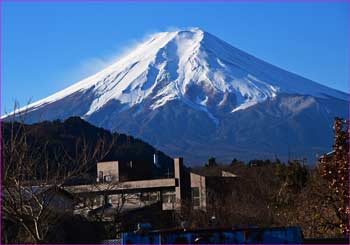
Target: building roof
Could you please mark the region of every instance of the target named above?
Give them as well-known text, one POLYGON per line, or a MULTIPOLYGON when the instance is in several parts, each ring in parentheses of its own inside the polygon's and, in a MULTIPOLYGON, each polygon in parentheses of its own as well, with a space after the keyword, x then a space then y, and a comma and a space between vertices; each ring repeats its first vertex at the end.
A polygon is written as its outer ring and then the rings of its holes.
MULTIPOLYGON (((32 199, 34 195, 37 196, 42 196, 55 194, 59 194, 68 198, 73 199, 74 197, 71 193, 58 186, 48 185, 44 186, 26 186, 22 188, 21 193, 22 198, 26 198, 27 200, 32 199)), ((10 195, 9 193, 10 191, 12 196, 20 196, 19 191, 17 188, 11 187, 9 188, 3 188, 3 190, 2 194, 5 196, 10 195)))
POLYGON ((195 169, 191 170, 192 173, 203 176, 208 177, 222 177, 227 178, 238 177, 237 175, 231 172, 218 167, 204 167, 206 168, 195 169))

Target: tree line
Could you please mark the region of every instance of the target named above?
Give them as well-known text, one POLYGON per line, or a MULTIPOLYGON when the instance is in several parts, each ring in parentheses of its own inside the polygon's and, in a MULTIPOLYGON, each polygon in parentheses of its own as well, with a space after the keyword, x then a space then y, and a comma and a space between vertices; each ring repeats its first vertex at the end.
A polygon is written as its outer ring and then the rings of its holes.
POLYGON ((194 170, 204 175, 218 175, 223 170, 231 172, 238 176, 238 180, 230 186, 225 186, 230 194, 225 197, 224 201, 215 197, 218 193, 210 193, 215 201, 210 206, 207 213, 192 211, 189 219, 194 227, 211 226, 213 214, 217 226, 226 227, 236 224, 247 226, 300 226, 305 237, 320 238, 340 237, 349 235, 349 216, 350 212, 349 203, 349 122, 340 118, 335 118, 334 127, 334 140, 333 151, 320 157, 319 162, 313 167, 306 166, 303 160, 292 160, 284 163, 278 159, 272 160, 262 160, 258 159, 245 162, 234 158, 229 165, 216 163, 215 157, 211 157, 205 165, 194 170))

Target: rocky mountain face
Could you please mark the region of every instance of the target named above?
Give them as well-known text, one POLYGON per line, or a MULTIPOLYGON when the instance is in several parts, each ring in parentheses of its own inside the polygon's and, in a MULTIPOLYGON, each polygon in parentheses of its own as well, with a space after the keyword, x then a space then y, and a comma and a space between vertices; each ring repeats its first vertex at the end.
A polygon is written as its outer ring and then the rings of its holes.
POLYGON ((26 113, 26 121, 30 123, 46 120, 63 119, 72 116, 78 116, 97 126, 111 130, 130 134, 146 141, 172 156, 184 156, 188 165, 201 164, 213 155, 220 161, 231 161, 234 157, 246 160, 257 158, 307 158, 310 163, 314 162, 318 154, 330 151, 332 142, 332 124, 335 116, 348 117, 348 94, 327 87, 267 63, 232 46, 209 33, 197 28, 192 29, 158 33, 110 66, 99 72, 55 94, 21 109, 18 113, 26 113))

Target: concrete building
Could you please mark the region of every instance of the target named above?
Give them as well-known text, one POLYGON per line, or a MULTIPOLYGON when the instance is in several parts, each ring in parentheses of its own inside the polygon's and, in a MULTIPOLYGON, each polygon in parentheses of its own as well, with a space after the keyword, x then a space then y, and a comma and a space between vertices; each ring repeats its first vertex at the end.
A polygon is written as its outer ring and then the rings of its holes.
POLYGON ((207 210, 209 205, 215 203, 220 200, 223 200, 229 192, 233 192, 232 188, 232 184, 233 184, 238 180, 238 176, 234 174, 227 171, 222 171, 216 175, 206 175, 202 173, 196 173, 192 172, 190 173, 191 187, 191 203, 193 208, 196 209, 207 210))
MULTIPOLYGON (((98 214, 99 212, 110 213, 122 212, 139 209, 148 206, 160 203, 162 210, 175 210, 180 209, 182 205, 190 205, 195 209, 199 209, 206 210, 210 197, 210 193, 216 192, 218 193, 222 192, 225 181, 231 181, 237 177, 233 174, 228 172, 224 172, 219 176, 206 176, 191 172, 184 165, 183 158, 175 158, 173 171, 165 178, 133 180, 122 179, 123 172, 126 168, 117 161, 103 162, 97 163, 96 183, 86 185, 68 186, 66 190, 78 196, 80 200, 76 208, 76 212, 85 213, 86 215, 93 214, 98 214)), ((132 161, 129 165, 129 170, 132 169, 132 161)), ((155 157, 155 161, 159 160, 155 157)))

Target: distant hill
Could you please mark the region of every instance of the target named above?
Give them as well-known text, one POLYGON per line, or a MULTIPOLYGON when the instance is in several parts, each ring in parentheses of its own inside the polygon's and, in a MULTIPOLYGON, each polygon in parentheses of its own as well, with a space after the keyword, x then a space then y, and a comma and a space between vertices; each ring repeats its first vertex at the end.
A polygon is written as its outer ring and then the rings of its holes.
MULTIPOLYGON (((97 160, 104 161, 118 160, 125 166, 126 163, 133 162, 133 175, 127 177, 132 178, 137 178, 154 177, 167 171, 172 165, 172 159, 149 144, 143 141, 124 134, 112 133, 107 130, 96 127, 78 117, 71 117, 63 121, 58 120, 52 121, 46 121, 30 125, 25 124, 5 122, 2 123, 2 130, 3 142, 7 142, 12 132, 17 132, 20 130, 24 130, 27 136, 27 140, 30 150, 44 160, 46 154, 47 155, 53 172, 57 167, 60 168, 74 169, 78 163, 77 159, 84 153, 80 152, 85 144, 89 152, 90 157, 96 145, 100 143, 104 145, 104 152, 108 153, 101 159, 97 159, 91 162, 89 167, 88 174, 91 178, 95 178, 97 160), (159 161, 159 168, 155 168, 153 161, 153 153, 157 153, 159 161), (71 156, 71 160, 64 157, 66 151, 71 156)), ((38 166, 39 172, 43 166, 38 166)))

